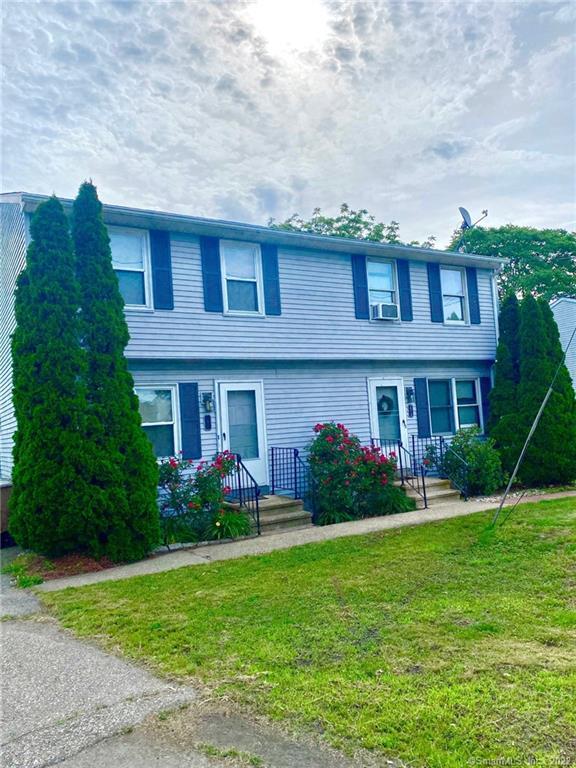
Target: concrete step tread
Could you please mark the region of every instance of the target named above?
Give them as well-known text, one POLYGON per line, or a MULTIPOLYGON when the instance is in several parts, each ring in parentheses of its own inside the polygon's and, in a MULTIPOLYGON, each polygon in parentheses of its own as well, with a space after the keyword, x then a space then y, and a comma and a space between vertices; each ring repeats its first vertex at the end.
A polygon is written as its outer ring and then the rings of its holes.
POLYGON ((301 509, 302 510, 275 513, 271 512, 264 513, 260 512, 260 521, 261 525, 271 525, 283 522, 290 522, 301 519, 311 519, 311 513, 301 509))
POLYGON ((287 496, 267 495, 259 499, 259 507, 260 511, 271 509, 277 509, 288 508, 296 506, 303 506, 302 500, 292 498, 287 496))

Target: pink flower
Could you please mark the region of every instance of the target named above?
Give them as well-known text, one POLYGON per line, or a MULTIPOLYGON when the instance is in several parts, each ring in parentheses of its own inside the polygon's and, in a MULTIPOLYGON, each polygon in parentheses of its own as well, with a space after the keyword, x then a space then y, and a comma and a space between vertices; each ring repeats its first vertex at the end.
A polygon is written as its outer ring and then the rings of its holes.
POLYGON ((335 442, 333 437, 329 435, 329 436, 326 437, 326 442, 331 443, 335 442))
POLYGON ((224 486, 223 489, 222 488, 224 494, 228 494, 231 493, 232 490, 230 486, 224 486))

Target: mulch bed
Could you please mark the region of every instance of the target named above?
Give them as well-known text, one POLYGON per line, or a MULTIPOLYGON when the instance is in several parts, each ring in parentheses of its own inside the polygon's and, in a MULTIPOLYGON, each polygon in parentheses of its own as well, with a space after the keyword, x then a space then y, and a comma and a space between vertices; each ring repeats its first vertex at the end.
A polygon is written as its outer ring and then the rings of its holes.
POLYGON ((57 579, 63 577, 105 570, 119 565, 105 557, 98 559, 85 555, 72 553, 61 557, 50 559, 40 556, 35 556, 29 563, 26 569, 29 574, 41 576, 45 580, 57 579))

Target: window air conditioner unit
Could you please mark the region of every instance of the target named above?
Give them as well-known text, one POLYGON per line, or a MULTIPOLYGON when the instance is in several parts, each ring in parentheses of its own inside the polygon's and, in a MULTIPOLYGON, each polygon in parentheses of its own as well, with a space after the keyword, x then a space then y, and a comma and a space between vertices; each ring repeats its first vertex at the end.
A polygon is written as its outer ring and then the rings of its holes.
POLYGON ((398 308, 396 304, 379 303, 371 305, 371 318, 374 320, 394 320, 398 319, 398 308))

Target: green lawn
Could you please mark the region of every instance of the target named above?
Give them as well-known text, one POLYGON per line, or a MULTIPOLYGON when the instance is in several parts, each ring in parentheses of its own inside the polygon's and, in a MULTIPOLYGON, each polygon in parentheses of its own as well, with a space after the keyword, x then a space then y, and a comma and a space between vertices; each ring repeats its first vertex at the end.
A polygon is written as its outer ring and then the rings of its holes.
POLYGON ((362 537, 347 538, 254 557, 44 595, 64 625, 82 636, 91 636, 135 659, 145 660, 165 675, 197 677, 251 709, 296 727, 322 733, 333 744, 348 751, 360 746, 422 766, 460 768, 469 763, 509 759, 507 764, 576 765, 576 502, 574 498, 522 505, 496 533, 485 528, 490 516, 484 514, 362 537))

